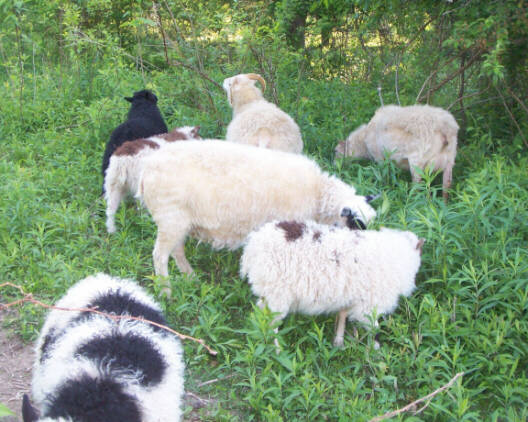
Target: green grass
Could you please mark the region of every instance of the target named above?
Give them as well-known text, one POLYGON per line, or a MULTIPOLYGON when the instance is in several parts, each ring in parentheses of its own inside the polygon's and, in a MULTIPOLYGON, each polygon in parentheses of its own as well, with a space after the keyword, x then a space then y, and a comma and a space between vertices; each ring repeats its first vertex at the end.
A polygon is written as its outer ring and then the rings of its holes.
MULTIPOLYGON (((388 162, 380 164, 347 160, 334 163, 332 153, 335 143, 374 112, 376 99, 359 86, 344 86, 337 82, 305 81, 299 100, 284 87, 281 107, 297 114, 308 152, 322 167, 356 186, 361 193, 384 192, 375 204, 380 214, 373 227, 386 226, 410 230, 427 239, 414 295, 401 301, 395 313, 382 319, 379 329, 381 349, 373 349, 374 334, 358 326, 357 335, 349 324, 343 350, 332 347, 334 316, 288 315, 278 334, 284 351, 276 355, 270 323, 273 316, 256 308, 248 284, 237 275, 240 252, 214 251, 207 245, 188 240, 185 252, 197 272, 195 277, 181 277, 172 262, 170 266, 173 299, 161 301, 173 329, 202 339, 220 353, 214 358, 193 342, 185 342, 186 390, 219 402, 201 411, 202 420, 219 421, 352 421, 363 421, 402 406, 437 389, 462 370, 466 373, 451 389, 436 396, 421 414, 400 416, 407 421, 525 421, 528 416, 528 282, 527 242, 528 238, 528 158, 510 146, 491 142, 488 135, 474 128, 460 146, 449 205, 442 202, 440 178, 426 173, 424 183, 412 185, 408 174, 388 162), (200 387, 201 382, 219 380, 200 387)), ((91 78, 89 87, 82 90, 74 76, 62 80, 60 87, 52 69, 43 70, 34 91, 26 88, 21 114, 18 91, 6 82, 1 84, 0 213, 0 272, 2 280, 17 283, 43 300, 53 303, 75 282, 98 271, 135 279, 155 295, 158 291, 150 259, 156 230, 146 210, 138 210, 131 200, 120 208, 116 218, 118 232, 111 236, 105 232, 104 202, 100 197, 100 163, 105 143, 113 127, 121 122, 128 105, 121 98, 142 86, 141 75, 130 69, 125 77, 104 67, 91 78)), ((207 110, 194 108, 195 96, 203 94, 180 82, 191 77, 185 73, 175 75, 148 74, 147 85, 156 91, 169 125, 200 124, 204 135, 221 138, 232 114, 221 91, 212 92, 218 115, 211 116, 207 110)), ((27 342, 36 339, 45 311, 25 304, 13 324, 27 342)), ((17 298, 14 291, 4 290, 1 301, 17 298)), ((215 80, 223 79, 219 70, 215 80)))

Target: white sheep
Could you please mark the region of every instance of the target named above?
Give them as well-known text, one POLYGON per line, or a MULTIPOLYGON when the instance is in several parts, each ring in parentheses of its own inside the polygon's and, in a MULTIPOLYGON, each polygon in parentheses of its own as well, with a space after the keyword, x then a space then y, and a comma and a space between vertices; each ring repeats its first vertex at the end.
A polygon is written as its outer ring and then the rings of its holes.
POLYGON ((342 347, 346 318, 367 324, 374 311, 378 315, 390 313, 396 308, 400 295, 409 296, 415 288, 415 277, 420 265, 421 249, 424 241, 411 232, 383 228, 379 231, 361 231, 318 224, 312 221, 273 221, 248 236, 241 260, 240 272, 242 277, 247 277, 253 292, 259 298, 258 307, 267 306, 273 312, 279 313, 273 323, 280 321, 289 313, 296 312, 311 315, 339 312, 334 343, 342 347))
MULTIPOLYGON (((179 340, 169 332, 141 321, 126 319, 114 320, 96 313, 54 309, 50 313, 44 325, 36 345, 36 360, 33 373, 32 394, 36 407, 31 406, 28 396, 24 397, 22 410, 24 422, 76 421, 141 422, 178 421, 182 419, 183 374, 184 368, 182 347, 179 340)), ((75 284, 55 306, 62 308, 95 308, 99 311, 118 316, 130 316, 146 319, 162 325, 167 325, 158 304, 140 287, 131 281, 114 278, 103 273, 87 278, 75 284)))
POLYGON ((233 118, 227 128, 226 141, 248 144, 260 147, 280 150, 295 153, 302 153, 303 143, 299 127, 289 115, 280 109, 276 105, 265 100, 260 90, 255 85, 255 81, 259 81, 265 90, 266 84, 263 78, 258 74, 251 73, 247 74, 241 74, 225 79, 223 85, 228 97, 229 102, 233 109, 233 118))
POLYGON ((113 233, 116 231, 115 222, 115 214, 122 200, 127 193, 135 195, 138 188, 139 177, 142 169, 144 158, 150 154, 155 150, 168 143, 182 140, 197 139, 202 139, 199 135, 199 126, 187 126, 176 128, 167 133, 154 136, 145 139, 143 138, 132 141, 125 142, 114 151, 110 159, 104 182, 104 193, 107 205, 106 212, 107 217, 106 224, 108 233, 113 233))
POLYGON ((387 152, 398 166, 410 170, 414 182, 419 182, 421 178, 416 168, 423 170, 428 166, 433 170, 443 171, 443 197, 447 201, 449 188, 452 180, 452 171, 455 161, 457 145, 457 135, 459 127, 453 116, 447 111, 440 108, 426 105, 416 105, 405 107, 390 105, 378 109, 368 125, 362 125, 350 134, 346 140, 339 143, 336 149, 336 156, 348 156, 372 159, 376 161, 383 161, 387 152))
POLYGON ((169 254, 175 259, 180 271, 190 274, 193 270, 185 257, 184 244, 187 235, 209 242, 216 248, 238 248, 250 232, 266 222, 276 219, 311 219, 330 224, 352 224, 363 227, 377 214, 368 203, 371 197, 359 196, 353 187, 322 171, 314 161, 302 155, 215 140, 205 142, 189 141, 166 146, 163 150, 156 151, 146 159, 138 193, 157 224, 158 232, 153 254, 155 273, 167 277, 169 254))

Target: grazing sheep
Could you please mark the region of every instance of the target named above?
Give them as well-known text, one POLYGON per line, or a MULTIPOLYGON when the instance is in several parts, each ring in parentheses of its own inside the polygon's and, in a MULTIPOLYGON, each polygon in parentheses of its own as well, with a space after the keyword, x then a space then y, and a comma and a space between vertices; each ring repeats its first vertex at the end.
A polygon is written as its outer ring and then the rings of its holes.
MULTIPOLYGON (((184 366, 180 341, 171 334, 155 326, 140 321, 127 319, 114 320, 91 312, 54 310, 48 315, 36 345, 36 360, 33 373, 32 395, 37 407, 32 406, 28 397, 24 397, 22 410, 24 422, 74 421, 79 422, 143 422, 180 421, 182 416, 183 374, 184 366)), ((83 280, 74 285, 55 306, 62 308, 95 308, 99 311, 119 316, 129 316, 147 319, 159 324, 167 325, 159 306, 138 284, 103 274, 99 274, 83 280)))
POLYGON ((240 274, 247 277, 254 294, 260 298, 258 305, 262 307, 267 305, 271 311, 279 313, 274 322, 281 321, 290 311, 311 315, 338 312, 339 316, 334 343, 342 347, 346 317, 365 323, 369 322, 368 317, 374 312, 379 315, 393 312, 396 307, 400 295, 409 296, 415 288, 415 277, 420 265, 421 248, 424 241, 411 232, 383 228, 379 231, 361 231, 318 224, 312 221, 274 221, 249 234, 241 260, 240 274))
POLYGON ((447 201, 449 188, 452 180, 452 170, 456 156, 458 125, 453 116, 447 111, 440 108, 423 105, 417 105, 405 107, 390 105, 378 109, 368 125, 362 125, 350 134, 346 141, 340 142, 336 148, 336 156, 344 155, 359 158, 368 158, 381 162, 385 157, 385 152, 391 153, 391 157, 401 168, 410 169, 413 181, 418 182, 422 179, 414 167, 424 170, 428 165, 434 170, 443 170, 443 197, 447 201))
POLYGON ((228 97, 229 102, 233 109, 233 118, 228 126, 226 136, 226 141, 248 144, 260 147, 281 150, 294 153, 302 153, 303 143, 299 127, 289 115, 281 110, 275 105, 265 100, 260 90, 255 85, 255 81, 259 81, 265 90, 266 84, 263 78, 257 74, 250 73, 237 75, 224 80, 223 85, 228 97))
POLYGON ((190 274, 193 270, 185 257, 184 244, 187 235, 209 242, 216 248, 227 247, 233 249, 239 247, 249 233, 263 224, 274 219, 314 219, 324 223, 345 225, 347 221, 355 222, 357 226, 366 225, 377 213, 367 202, 369 198, 357 195, 353 187, 322 171, 314 161, 302 155, 215 140, 205 142, 189 141, 169 145, 146 158, 138 192, 157 225, 158 233, 153 253, 155 273, 167 277, 169 254, 175 259, 180 271, 190 274))
POLYGON ((168 133, 126 142, 116 149, 111 157, 104 182, 104 192, 107 205, 106 213, 107 217, 106 225, 108 233, 113 233, 116 231, 115 224, 115 214, 123 197, 128 193, 135 194, 137 192, 139 179, 143 165, 144 158, 160 147, 174 141, 194 139, 202 139, 199 135, 199 126, 192 127, 186 126, 187 127, 176 128, 168 133))
POLYGON ((133 97, 126 97, 124 98, 132 104, 128 113, 127 120, 116 128, 112 133, 110 139, 107 143, 104 152, 102 164, 103 186, 103 195, 105 187, 105 177, 111 156, 116 149, 125 142, 154 135, 166 133, 168 130, 157 104, 158 99, 155 94, 148 90, 142 90, 134 93, 133 97))

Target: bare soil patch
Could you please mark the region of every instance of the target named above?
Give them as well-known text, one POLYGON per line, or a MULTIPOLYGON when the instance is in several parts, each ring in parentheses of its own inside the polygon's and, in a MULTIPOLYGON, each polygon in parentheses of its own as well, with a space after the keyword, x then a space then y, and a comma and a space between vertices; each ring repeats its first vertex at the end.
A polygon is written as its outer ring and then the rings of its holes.
POLYGON ((30 391, 32 365, 34 358, 33 345, 24 343, 19 336, 4 327, 4 320, 11 314, 4 311, 0 311, 0 402, 6 405, 11 410, 17 414, 17 418, 13 417, 4 418, 1 422, 13 422, 21 420, 21 407, 23 394, 30 391))

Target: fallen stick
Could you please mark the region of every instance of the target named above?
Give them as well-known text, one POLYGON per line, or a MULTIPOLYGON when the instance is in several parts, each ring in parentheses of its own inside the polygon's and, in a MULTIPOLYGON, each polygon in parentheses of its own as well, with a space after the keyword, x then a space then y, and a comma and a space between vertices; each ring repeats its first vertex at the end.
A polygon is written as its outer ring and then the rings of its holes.
POLYGON ((465 374, 463 372, 459 372, 446 384, 426 396, 425 396, 410 403, 402 408, 383 414, 385 415, 378 416, 370 420, 369 422, 376 422, 391 418, 409 410, 413 408, 418 404, 425 401, 428 401, 417 413, 422 411, 429 405, 431 397, 432 398, 441 392, 447 389, 460 377, 465 374))

